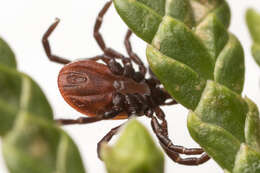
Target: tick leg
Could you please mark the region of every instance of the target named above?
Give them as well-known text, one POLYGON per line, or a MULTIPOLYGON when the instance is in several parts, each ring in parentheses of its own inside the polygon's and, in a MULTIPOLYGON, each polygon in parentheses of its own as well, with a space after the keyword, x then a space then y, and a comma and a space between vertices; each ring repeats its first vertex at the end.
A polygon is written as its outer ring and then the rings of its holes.
MULTIPOLYGON (((158 126, 156 126, 157 128, 155 129, 159 129, 159 127, 162 131, 164 136, 168 137, 168 124, 165 118, 165 115, 161 108, 158 107, 154 109, 156 115, 158 119, 162 121, 161 125, 158 121, 156 121, 156 122, 158 126)), ((154 120, 158 120, 155 118, 154 118, 154 120)))
POLYGON ((157 83, 155 84, 161 84, 161 83, 158 78, 157 78, 153 72, 149 67, 148 69, 149 75, 150 75, 152 79, 157 83))
MULTIPOLYGON (((178 104, 177 101, 172 98, 172 97, 164 88, 160 87, 161 90, 163 92, 166 99, 164 103, 160 105, 164 106, 178 104), (170 98, 170 102, 169 100, 170 98)), ((147 79, 148 84, 152 87, 156 87, 156 85, 160 85, 159 86, 161 85, 161 83, 154 74, 151 70, 152 69, 148 68, 148 71, 150 75, 150 77, 151 78, 147 79)))
POLYGON ((118 126, 114 128, 113 128, 99 141, 97 145, 97 151, 99 159, 102 160, 100 153, 101 147, 103 142, 104 143, 108 143, 112 138, 119 130, 120 128, 123 124, 118 126))
POLYGON ((167 154, 171 159, 177 163, 184 165, 192 166, 199 165, 200 165, 208 161, 211 158, 205 153, 203 154, 199 157, 182 158, 180 156, 178 153, 171 150, 164 149, 167 154))
POLYGON ((42 38, 42 43, 46 54, 50 61, 53 61, 61 64, 65 64, 70 63, 70 61, 64 58, 62 58, 52 54, 50 46, 48 39, 51 34, 54 30, 60 21, 61 20, 57 19, 56 20, 48 29, 45 33, 42 38))
POLYGON ((154 131, 160 142, 163 147, 164 148, 168 148, 166 149, 173 150, 173 151, 181 154, 192 155, 198 155, 203 153, 204 151, 200 148, 187 148, 180 146, 174 145, 165 133, 162 128, 161 126, 162 126, 155 117, 152 117, 152 126, 154 131))
POLYGON ((179 153, 182 154, 190 155, 201 154, 204 152, 203 149, 199 148, 187 148, 180 146, 174 145, 168 137, 168 132, 167 121, 166 121, 164 112, 160 109, 162 108, 157 107, 155 110, 156 116, 162 121, 161 125, 155 117, 152 117, 152 126, 154 131, 162 145, 163 145, 171 150, 175 150, 174 151, 179 153))
POLYGON ((153 130, 158 138, 162 147, 169 157, 174 161, 180 164, 189 165, 197 165, 202 164, 209 160, 210 158, 205 152, 203 155, 203 150, 199 148, 186 148, 181 146, 173 145, 168 136, 164 134, 161 126, 155 117, 152 117, 152 126, 153 130), (180 154, 193 155, 197 155, 202 154, 200 157, 196 157, 184 158, 181 157, 180 154))
POLYGON ((59 124, 64 125, 81 124, 86 124, 95 122, 103 120, 101 117, 81 117, 77 119, 58 119, 54 120, 59 124))
POLYGON ((123 75, 127 77, 129 77, 138 82, 139 82, 144 79, 144 76, 139 72, 135 72, 135 71, 129 58, 126 58, 122 59, 122 60, 124 67, 121 66, 120 63, 116 62, 116 57, 109 57, 106 55, 101 55, 91 58, 87 59, 89 60, 98 61, 98 60, 102 60, 109 68, 112 73, 116 75, 123 75))
MULTIPOLYGON (((105 14, 111 5, 112 3, 112 1, 108 1, 110 2, 107 2, 99 13, 95 24, 94 31, 94 36, 98 44, 103 51, 105 56, 111 58, 111 61, 114 61, 114 58, 121 59, 124 65, 124 73, 123 75, 130 77, 132 77, 134 80, 139 81, 143 79, 145 74, 146 69, 145 69, 144 65, 140 70, 141 74, 138 73, 140 72, 134 72, 131 61, 132 58, 131 56, 131 59, 125 57, 120 53, 112 49, 107 47, 102 36, 99 31, 101 27, 103 20, 103 18, 105 14)), ((132 61, 135 61, 139 63, 140 65, 141 60, 140 62, 137 60, 140 58, 133 57, 136 58, 132 61)), ((129 36, 126 37, 130 37, 131 33, 129 36)), ((112 64, 114 63, 112 62, 111 62, 112 64)))
POLYGON ((103 18, 105 14, 111 5, 112 3, 112 1, 110 1, 106 3, 99 13, 97 18, 96 21, 94 28, 94 37, 96 40, 99 46, 103 51, 105 55, 111 56, 113 57, 124 58, 124 56, 120 53, 110 48, 107 48, 103 38, 100 32, 99 31, 101 27, 103 20, 103 18))
POLYGON ((140 72, 144 75, 142 76, 145 76, 147 70, 142 61, 138 56, 137 54, 133 52, 130 40, 131 34, 132 36, 132 31, 130 30, 128 30, 126 36, 125 35, 125 40, 124 42, 127 52, 129 56, 139 67, 140 72))
POLYGON ((109 57, 105 55, 100 55, 95 57, 89 58, 88 59, 88 60, 99 61, 97 60, 102 60, 108 67, 113 74, 118 75, 122 75, 123 73, 123 67, 117 62, 116 62, 115 58, 109 57))
POLYGON ((107 120, 112 119, 118 115, 118 114, 122 112, 121 110, 116 108, 117 109, 113 109, 110 111, 106 112, 103 114, 93 117, 81 117, 77 119, 59 119, 55 120, 58 124, 65 125, 82 124, 86 124, 95 122, 103 120, 107 120))
POLYGON ((94 56, 96 57, 87 58, 87 60, 90 60, 95 61, 102 60, 107 66, 108 64, 108 63, 111 58, 106 56, 103 54, 102 55, 94 56))
POLYGON ((162 105, 162 106, 166 106, 178 104, 178 102, 173 98, 172 97, 164 88, 160 89, 162 90, 164 94, 167 99, 165 101, 162 105))

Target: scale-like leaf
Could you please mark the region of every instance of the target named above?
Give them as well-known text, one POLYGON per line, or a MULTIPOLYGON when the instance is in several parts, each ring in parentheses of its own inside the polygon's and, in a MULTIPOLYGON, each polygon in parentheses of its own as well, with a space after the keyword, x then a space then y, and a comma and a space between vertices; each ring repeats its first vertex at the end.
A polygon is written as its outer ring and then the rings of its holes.
MULTIPOLYGON (((205 47, 194 33, 182 23, 175 19, 168 16, 165 16, 162 21, 155 36, 153 40, 152 45, 163 54, 167 56, 183 63, 184 64, 189 66, 195 71, 202 77, 206 79, 213 79, 213 75, 214 65, 213 58, 210 56, 205 47)), ((149 55, 148 58, 149 60, 149 55)))
POLYGON ((232 34, 229 34, 229 39, 227 43, 221 52, 218 56, 215 66, 214 75, 214 80, 220 84, 221 84, 238 93, 240 95, 243 89, 244 79, 245 70, 244 61, 244 54, 243 49, 240 43, 236 37, 232 34))
MULTIPOLYGON (((162 17, 158 14, 154 10, 150 8, 145 6, 145 4, 135 0, 114 0, 115 7, 120 14, 122 14, 121 17, 124 16, 123 18, 130 27, 135 33, 137 35, 147 42, 150 43, 152 40, 162 19, 162 17), (138 25, 142 25, 141 27, 138 25)), ((155 1, 150 1, 150 4, 154 4, 155 1)), ((154 6, 156 5, 151 5, 154 6)))
POLYGON ((259 173, 260 171, 260 153, 257 152, 251 148, 244 144, 242 144, 239 152, 238 152, 236 160, 234 169, 233 169, 232 173, 259 173))
POLYGON ((195 109, 197 104, 200 99, 201 95, 206 83, 206 81, 202 78, 193 70, 189 67, 173 59, 166 56, 161 53, 156 49, 149 45, 147 49, 147 54, 150 58, 148 59, 150 66, 154 71, 157 77, 167 79, 169 80, 163 80, 162 83, 170 94, 174 96, 177 101, 183 103, 183 105, 191 109, 195 109))
POLYGON ((245 101, 246 99, 249 109, 249 110, 247 114, 245 126, 245 134, 246 144, 255 150, 260 153, 260 125, 259 112, 257 107, 250 99, 246 98, 245 101))
POLYGON ((252 46, 252 50, 251 48, 252 54, 257 64, 260 66, 260 44, 256 43, 255 42, 252 46))
POLYGON ((196 115, 204 122, 219 126, 223 128, 229 132, 240 141, 243 142, 245 141, 244 133, 246 116, 248 109, 247 103, 245 101, 241 96, 227 88, 213 81, 208 81, 200 101, 198 105, 195 110, 196 115))
POLYGON ((232 170, 234 166, 234 164, 235 158, 240 146, 240 141, 234 137, 231 133, 228 132, 224 129, 218 126, 209 124, 210 123, 205 123, 198 117, 196 113, 192 112, 190 112, 188 119, 188 128, 191 135, 194 140, 198 142, 209 155, 214 158, 215 161, 223 168, 228 170, 232 170))
POLYGON ((250 33, 251 33, 251 36, 254 42, 260 43, 260 22, 259 18, 260 20, 260 15, 253 9, 248 9, 246 13, 246 19, 250 33))
POLYGON ((252 9, 248 9, 246 13, 246 19, 247 23, 251 36, 253 40, 252 50, 252 54, 254 58, 258 65, 260 65, 260 16, 256 11, 252 9))

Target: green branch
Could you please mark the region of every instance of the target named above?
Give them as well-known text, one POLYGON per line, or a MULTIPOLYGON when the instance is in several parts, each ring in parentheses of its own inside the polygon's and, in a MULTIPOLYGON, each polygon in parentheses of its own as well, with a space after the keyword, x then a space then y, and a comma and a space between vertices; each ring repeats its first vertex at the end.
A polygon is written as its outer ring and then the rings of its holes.
POLYGON ((237 173, 244 173, 245 169, 251 173, 255 173, 259 171, 260 163, 259 152, 256 148, 260 143, 258 139, 260 125, 257 108, 254 103, 248 99, 241 96, 244 82, 244 55, 242 46, 236 37, 227 30, 230 22, 230 12, 228 4, 223 0, 163 0, 159 1, 151 0, 113 0, 118 13, 133 32, 149 44, 147 48, 147 57, 150 67, 174 99, 187 108, 191 110, 188 119, 188 127, 191 135, 218 164, 226 171, 237 173))

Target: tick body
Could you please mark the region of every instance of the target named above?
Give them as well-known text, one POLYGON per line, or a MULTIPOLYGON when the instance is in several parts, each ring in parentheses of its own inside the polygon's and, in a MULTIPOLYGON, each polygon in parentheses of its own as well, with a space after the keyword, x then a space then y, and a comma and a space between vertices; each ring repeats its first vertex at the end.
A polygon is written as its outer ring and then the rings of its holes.
MULTIPOLYGON (((174 145, 168 137, 168 128, 164 113, 160 107, 167 105, 173 105, 177 103, 166 91, 162 86, 160 82, 153 74, 150 70, 146 68, 138 56, 132 51, 132 47, 129 40, 132 32, 128 29, 124 43, 129 57, 126 57, 120 53, 106 46, 106 45, 99 31, 104 15, 112 3, 112 1, 108 1, 99 13, 94 29, 94 36, 99 46, 103 52, 103 54, 88 59, 71 62, 70 60, 52 54, 48 39, 50 35, 59 23, 59 19, 51 25, 42 38, 42 42, 47 56, 51 61, 65 65, 60 71, 58 79, 58 86, 62 96, 68 104, 78 111, 87 116, 76 119, 58 119, 57 122, 63 125, 79 124, 83 124, 95 122, 103 120, 118 119, 127 119, 133 116, 145 116, 151 119, 152 128, 166 154, 175 162, 186 165, 199 165, 209 160, 209 156, 200 148, 186 148, 182 146, 174 145), (202 155, 199 157, 194 157, 182 158, 180 154, 189 155, 202 155), (133 67, 133 63, 138 66, 138 71, 133 67), (149 77, 147 77, 147 70, 149 73, 149 77)), ((100 150, 100 146, 102 142, 109 142, 117 132, 120 126, 109 131, 105 136, 98 144, 98 155, 100 150)))
MULTIPOLYGON (((117 75, 113 74, 109 68, 105 65, 92 60, 84 60, 71 63, 67 65, 60 71, 58 79, 58 83, 59 89, 65 101, 78 111, 86 115, 90 116, 94 116, 106 113, 113 109, 113 99, 119 95, 122 97, 120 101, 123 103, 127 101, 124 97, 128 95, 140 95, 150 95, 150 90, 148 85, 143 81, 137 82, 130 78, 122 75, 117 75)), ((121 112, 114 118, 128 118, 127 114, 128 110, 125 109, 129 106, 126 102, 123 108, 125 110, 121 112)), ((144 110, 140 109, 138 113, 143 113, 144 110)))

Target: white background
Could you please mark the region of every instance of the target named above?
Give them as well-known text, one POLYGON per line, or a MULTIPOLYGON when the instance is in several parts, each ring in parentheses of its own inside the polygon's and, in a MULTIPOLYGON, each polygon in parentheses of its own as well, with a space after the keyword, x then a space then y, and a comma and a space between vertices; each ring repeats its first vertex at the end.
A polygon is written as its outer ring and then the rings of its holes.
MULTIPOLYGON (((43 34, 56 17, 60 18, 61 22, 56 31, 50 39, 53 50, 56 54, 66 57, 72 60, 79 58, 90 57, 100 54, 101 52, 92 35, 94 23, 98 12, 107 0, 92 1, 88 0, 26 0, 20 1, 16 0, 2 1, 0 7, 0 34, 11 46, 15 52, 20 70, 32 76, 39 84, 45 92, 54 110, 56 117, 60 117, 75 118, 81 115, 66 104, 61 97, 57 88, 57 75, 62 66, 48 61, 41 44, 41 38, 43 34)), ((246 27, 244 18, 245 10, 249 7, 256 7, 260 12, 260 1, 254 0, 229 0, 232 11, 232 20, 230 29, 240 40, 245 50, 246 70, 246 77, 243 95, 246 95, 254 101, 260 106, 260 94, 259 89, 260 69, 253 60, 250 53, 251 40, 246 27)), ((87 125, 66 127, 65 129, 76 142, 81 152, 85 167, 89 173, 105 173, 104 165, 101 161, 97 159, 96 150, 96 144, 111 128, 123 122, 121 121, 108 121, 87 125)), ((165 109, 169 125, 170 137, 173 139, 175 144, 180 144, 189 147, 193 147, 197 146, 190 137, 186 127, 187 110, 180 106, 172 106, 165 109)), ((102 30, 106 43, 121 52, 125 54, 123 43, 126 27, 116 13, 113 6, 105 17, 105 21, 102 30)), ((191 167, 179 165, 173 162, 166 157, 165 167, 166 167, 165 173, 179 173, 193 172, 200 173, 218 173, 223 172, 219 166, 211 160, 204 165, 191 167)), ((145 43, 136 37, 133 37, 132 42, 135 51, 145 60, 145 43)), ((3 160, 0 155, 0 173, 8 173, 3 160)), ((150 125, 150 121, 146 118, 139 118, 151 131, 150 125)))

